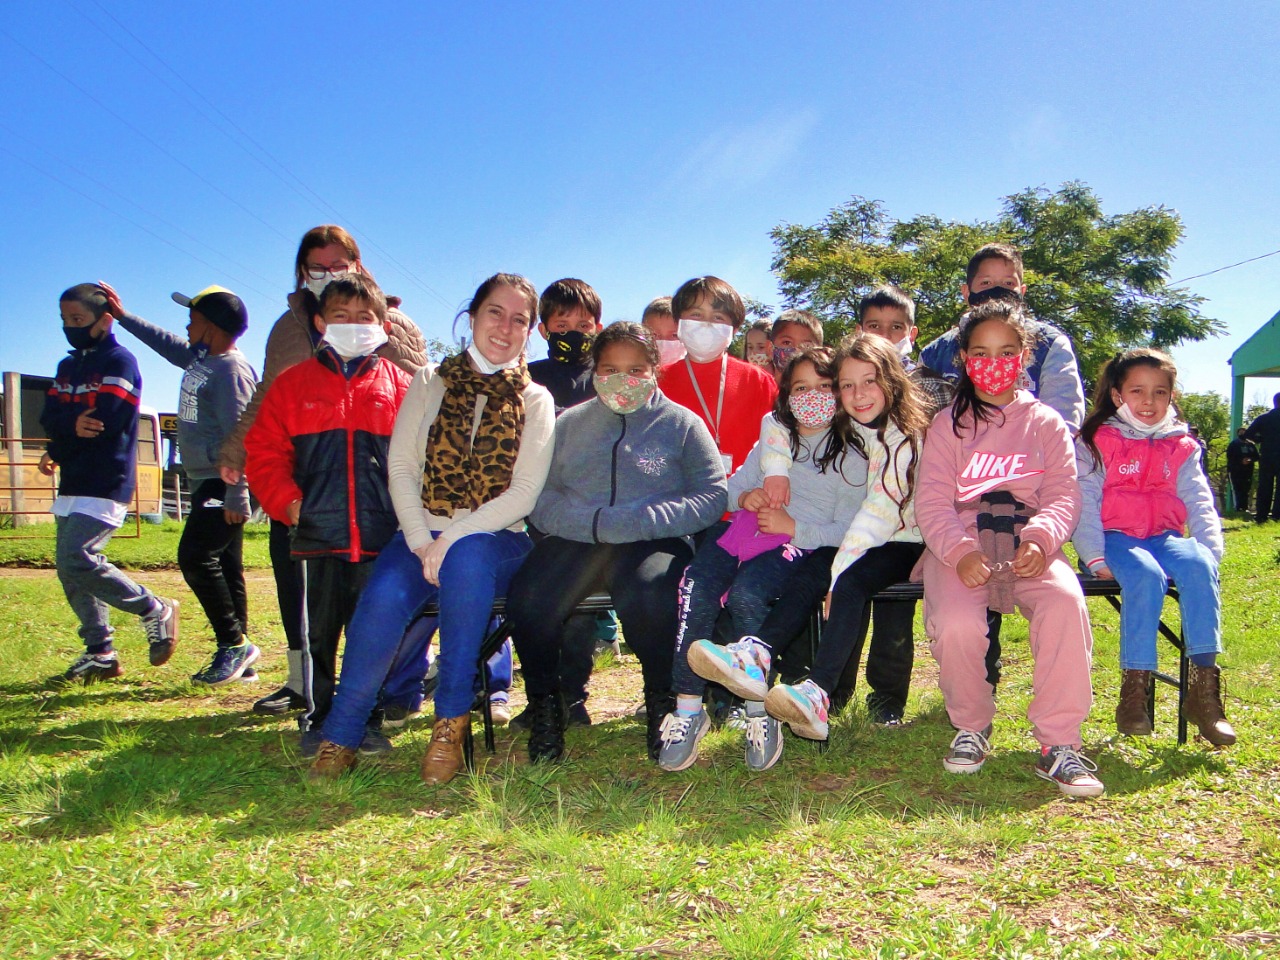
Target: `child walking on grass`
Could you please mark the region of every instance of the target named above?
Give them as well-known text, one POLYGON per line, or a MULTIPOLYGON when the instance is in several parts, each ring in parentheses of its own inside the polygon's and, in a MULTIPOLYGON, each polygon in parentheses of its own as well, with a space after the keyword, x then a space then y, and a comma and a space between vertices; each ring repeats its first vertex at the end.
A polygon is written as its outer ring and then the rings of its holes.
POLYGON ((1178 587, 1183 628, 1190 665, 1190 684, 1184 711, 1206 740, 1217 746, 1234 744, 1236 736, 1223 711, 1216 657, 1222 651, 1218 568, 1223 554, 1223 536, 1211 489, 1199 463, 1200 449, 1173 407, 1176 368, 1170 356, 1153 349, 1134 349, 1109 362, 1099 380, 1093 406, 1076 446, 1083 501, 1081 517, 1073 541, 1080 558, 1095 576, 1119 581, 1122 591, 1120 651, 1122 680, 1115 724, 1122 735, 1147 736, 1154 730, 1148 710, 1148 692, 1157 662, 1157 630, 1169 579, 1178 587))
POLYGON ((1034 772, 1070 797, 1096 797, 1105 791, 1093 764, 1081 754, 1081 726, 1091 706, 1090 674, 1092 638, 1082 590, 1061 549, 1078 520, 1081 498, 1070 431, 1062 417, 1017 385, 1033 339, 1021 303, 995 299, 971 310, 957 335, 961 370, 953 406, 937 415, 927 435, 916 493, 916 517, 928 549, 923 562, 926 629, 940 670, 939 683, 955 734, 943 764, 948 773, 969 774, 979 771, 989 754, 995 703, 984 660, 988 644, 986 609, 1009 613, 1018 605, 1029 619, 1034 691, 1027 713, 1041 749, 1034 772))

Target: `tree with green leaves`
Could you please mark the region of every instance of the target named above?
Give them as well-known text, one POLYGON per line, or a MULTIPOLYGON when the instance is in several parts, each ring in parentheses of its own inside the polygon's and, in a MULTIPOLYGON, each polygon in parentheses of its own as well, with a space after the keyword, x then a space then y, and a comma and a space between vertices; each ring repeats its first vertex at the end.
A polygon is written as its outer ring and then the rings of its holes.
POLYGON ((890 281, 915 298, 921 343, 950 329, 964 310, 959 293, 969 256, 986 242, 1008 242, 1022 251, 1028 304, 1037 316, 1063 329, 1072 338, 1086 381, 1118 351, 1141 345, 1165 348, 1222 334, 1224 324, 1201 313, 1203 299, 1184 288, 1167 286, 1171 257, 1184 232, 1178 213, 1164 206, 1152 206, 1117 214, 1105 214, 1098 196, 1084 183, 1068 182, 1055 191, 1031 188, 1004 198, 996 219, 963 223, 923 214, 907 221, 893 221, 882 203, 856 196, 813 225, 780 224, 770 232, 776 248, 772 263, 787 305, 813 310, 827 323, 830 342, 854 326, 858 300, 876 286, 890 281))

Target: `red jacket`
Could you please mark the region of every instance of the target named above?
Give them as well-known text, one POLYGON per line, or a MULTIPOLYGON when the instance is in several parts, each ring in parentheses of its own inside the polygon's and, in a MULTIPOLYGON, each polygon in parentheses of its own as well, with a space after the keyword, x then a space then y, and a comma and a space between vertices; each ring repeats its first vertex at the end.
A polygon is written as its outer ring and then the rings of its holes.
POLYGON ((251 489, 271 518, 288 523, 287 506, 301 499, 301 515, 291 537, 291 554, 298 559, 333 555, 354 563, 374 558, 399 526, 390 497, 387 472, 388 448, 393 425, 411 378, 390 362, 375 356, 360 359, 349 378, 343 374, 343 361, 326 347, 313 358, 283 371, 269 387, 254 423, 245 438, 247 478, 251 489))
POLYGON ((717 443, 720 453, 732 457, 732 467, 726 471, 729 475, 742 464, 759 438, 761 418, 772 410, 777 394, 777 386, 772 376, 758 367, 726 355, 724 398, 718 432, 714 421, 720 389, 721 360, 716 360, 706 364, 683 360, 661 367, 659 374, 659 387, 669 399, 689 409, 702 418, 717 443), (707 409, 699 401, 689 374, 690 368, 694 371, 707 409))

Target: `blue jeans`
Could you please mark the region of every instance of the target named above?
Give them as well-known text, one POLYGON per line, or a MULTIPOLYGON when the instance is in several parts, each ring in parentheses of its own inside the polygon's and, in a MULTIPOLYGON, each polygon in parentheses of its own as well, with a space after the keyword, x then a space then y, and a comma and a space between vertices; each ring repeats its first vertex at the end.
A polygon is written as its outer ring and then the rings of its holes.
POLYGON ((158 601, 151 592, 131 580, 103 555, 102 551, 117 529, 85 514, 73 513, 65 517, 56 517, 56 570, 69 604, 80 622, 80 636, 90 652, 102 652, 111 649, 113 632, 109 620, 109 608, 114 607, 139 618, 156 612, 158 601))
POLYGON ((1178 589, 1187 656, 1221 653, 1219 576, 1218 565, 1210 551, 1196 540, 1169 533, 1143 539, 1112 531, 1106 531, 1104 554, 1105 562, 1121 587, 1121 668, 1127 670, 1153 670, 1157 668, 1157 634, 1168 581, 1172 580, 1178 589))
POLYGON ((349 629, 337 692, 324 727, 324 738, 347 748, 358 748, 364 736, 366 722, 377 703, 379 692, 397 658, 407 629, 429 603, 439 601, 439 666, 435 705, 436 718, 454 718, 469 713, 476 691, 478 653, 487 631, 494 598, 504 595, 511 578, 532 546, 527 534, 504 530, 466 536, 451 545, 441 566, 438 587, 424 580, 421 561, 408 547, 402 533, 397 533, 376 559, 372 577, 362 593, 349 629))
MULTIPOLYGON (((423 699, 423 682, 429 669, 428 652, 437 628, 437 617, 423 617, 416 619, 407 633, 383 686, 379 701, 382 707, 396 705, 415 710, 420 709, 423 699)), ((488 662, 490 674, 490 694, 507 693, 511 686, 513 670, 513 644, 508 640, 488 662)), ((492 634, 500 622, 496 617, 488 624, 487 631, 492 634)))

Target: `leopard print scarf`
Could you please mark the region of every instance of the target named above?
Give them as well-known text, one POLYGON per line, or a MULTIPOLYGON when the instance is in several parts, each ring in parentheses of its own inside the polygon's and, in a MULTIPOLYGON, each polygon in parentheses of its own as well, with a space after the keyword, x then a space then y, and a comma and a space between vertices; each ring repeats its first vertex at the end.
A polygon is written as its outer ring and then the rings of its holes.
POLYGON ((442 361, 436 373, 446 384, 439 411, 427 438, 421 502, 432 515, 450 517, 459 509, 474 510, 505 492, 510 485, 525 418, 523 392, 530 382, 527 365, 523 357, 517 366, 489 375, 480 374, 471 367, 465 352, 442 361), (478 395, 487 399, 473 440, 471 432, 478 395))

